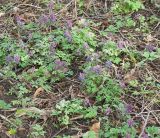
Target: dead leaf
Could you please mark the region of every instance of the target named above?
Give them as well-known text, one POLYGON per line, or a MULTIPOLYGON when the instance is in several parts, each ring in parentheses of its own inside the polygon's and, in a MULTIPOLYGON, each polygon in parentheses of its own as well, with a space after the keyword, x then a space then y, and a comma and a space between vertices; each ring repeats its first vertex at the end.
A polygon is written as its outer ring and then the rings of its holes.
POLYGON ((39 95, 44 92, 44 89, 41 87, 39 87, 35 92, 33 96, 33 98, 35 98, 39 95))
POLYGON ((154 40, 154 38, 150 33, 149 36, 148 34, 146 38, 144 38, 146 42, 150 42, 154 40))
POLYGON ((135 69, 132 69, 131 71, 124 76, 124 81, 125 83, 129 83, 131 81, 136 79, 135 73, 135 69))
POLYGON ((0 85, 0 97, 4 96, 3 95, 4 89, 4 87, 0 85))
POLYGON ((98 123, 94 123, 91 127, 90 130, 95 132, 96 134, 96 138, 99 138, 98 134, 100 129, 100 122, 96 122, 98 123))
POLYGON ((0 17, 4 16, 6 14, 4 12, 0 12, 0 17))

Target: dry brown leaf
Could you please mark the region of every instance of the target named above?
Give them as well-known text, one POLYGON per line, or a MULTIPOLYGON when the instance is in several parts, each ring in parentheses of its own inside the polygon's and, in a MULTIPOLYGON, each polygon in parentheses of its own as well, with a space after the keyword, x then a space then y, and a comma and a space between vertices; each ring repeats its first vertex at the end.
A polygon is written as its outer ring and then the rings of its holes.
POLYGON ((100 122, 96 122, 98 123, 94 123, 91 127, 90 130, 95 132, 96 134, 96 138, 99 138, 98 135, 100 128, 100 122))
POLYGON ((0 97, 4 96, 3 95, 4 89, 4 87, 0 85, 0 97))
POLYGON ((6 14, 4 12, 0 12, 0 17, 4 16, 6 14))
POLYGON ((124 76, 124 81, 125 83, 129 83, 131 81, 136 79, 135 74, 135 69, 132 69, 131 71, 124 76))
POLYGON ((147 36, 145 39, 146 42, 150 42, 154 40, 154 37, 150 34, 148 35, 147 36))
POLYGON ((41 87, 39 87, 35 92, 33 96, 33 98, 35 98, 39 95, 44 92, 44 89, 41 87))

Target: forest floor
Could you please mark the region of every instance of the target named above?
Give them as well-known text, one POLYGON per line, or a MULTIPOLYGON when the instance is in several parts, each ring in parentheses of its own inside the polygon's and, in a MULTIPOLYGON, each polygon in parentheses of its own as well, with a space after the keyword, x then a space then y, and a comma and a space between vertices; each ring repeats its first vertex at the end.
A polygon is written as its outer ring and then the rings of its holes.
POLYGON ((151 2, 148 0, 144 1, 132 0, 121 1, 89 0, 55 0, 51 1, 47 0, 0 0, 0 138, 86 138, 160 138, 160 9, 158 3, 151 2))

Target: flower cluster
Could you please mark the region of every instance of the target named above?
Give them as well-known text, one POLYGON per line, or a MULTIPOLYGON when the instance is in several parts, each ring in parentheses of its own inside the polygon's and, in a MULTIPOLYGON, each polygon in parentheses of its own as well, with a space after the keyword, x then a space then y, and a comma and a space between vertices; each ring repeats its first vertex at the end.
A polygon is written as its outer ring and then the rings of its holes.
POLYGON ((20 16, 16 16, 16 21, 18 25, 19 26, 23 26, 25 23, 20 16))
POLYGON ((80 81, 84 81, 85 77, 85 73, 80 73, 78 77, 78 78, 80 81))
POLYGON ((128 126, 131 127, 132 127, 134 123, 133 119, 128 119, 127 122, 128 126))
POLYGON ((67 30, 64 32, 64 36, 68 39, 67 40, 69 43, 72 42, 72 38, 71 33, 69 30, 67 30))
POLYGON ((17 64, 19 64, 20 60, 20 56, 19 55, 15 55, 13 56, 9 55, 6 57, 6 61, 9 63, 13 62, 17 64))
POLYGON ((56 46, 57 48, 57 43, 53 42, 52 42, 50 46, 50 53, 54 55, 55 53, 56 48, 55 50, 56 46))
POLYGON ((97 66, 93 66, 91 69, 91 71, 95 72, 96 74, 100 74, 102 70, 102 67, 99 65, 95 65, 97 66))
POLYGON ((68 68, 67 70, 66 62, 64 61, 59 60, 61 59, 56 59, 54 63, 55 63, 54 69, 60 71, 64 72, 63 73, 67 72, 68 68))
POLYGON ((54 4, 55 3, 51 0, 48 5, 49 11, 49 15, 46 15, 44 14, 40 16, 38 21, 40 25, 45 25, 49 23, 53 23, 56 22, 57 18, 56 20, 56 16, 53 10, 54 4))

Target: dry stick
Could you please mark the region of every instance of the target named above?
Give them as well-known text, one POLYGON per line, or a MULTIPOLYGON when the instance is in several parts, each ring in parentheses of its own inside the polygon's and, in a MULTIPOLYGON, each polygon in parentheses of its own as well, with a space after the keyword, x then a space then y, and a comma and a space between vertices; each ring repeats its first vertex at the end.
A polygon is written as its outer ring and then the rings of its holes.
POLYGON ((39 9, 43 10, 45 10, 41 8, 41 7, 30 4, 21 4, 17 6, 17 8, 23 6, 27 6, 39 9))
POLYGON ((146 105, 139 114, 136 115, 138 115, 142 114, 145 109, 149 107, 147 106, 150 106, 154 101, 156 96, 157 98, 158 94, 156 94, 153 99, 149 102, 150 103, 146 105))
POLYGON ((54 138, 60 133, 68 127, 66 126, 67 127, 63 127, 62 129, 52 136, 52 138, 54 138))
POLYGON ((6 118, 8 117, 3 116, 5 115, 0 114, 0 118, 1 118, 9 123, 17 128, 17 126, 8 119, 6 118))
POLYGON ((158 22, 156 26, 155 26, 153 30, 156 30, 157 28, 160 24, 160 22, 158 22))
MULTIPOLYGON (((160 125, 160 122, 156 115, 155 116, 154 112, 159 112, 160 110, 153 110, 149 112, 154 116, 154 117, 159 125, 160 125)), ((135 113, 136 116, 138 116, 142 114, 143 113, 149 113, 147 112, 143 112, 144 110, 141 111, 141 112, 137 114, 135 113)), ((131 96, 128 97, 130 97, 137 101, 137 99, 131 96)), ((148 111, 149 111, 149 108, 146 107, 145 109, 148 111)), ((138 103, 140 104, 139 101, 138 103)))
POLYGON ((73 1, 75 2, 75 6, 74 10, 75 14, 75 18, 77 19, 77 0, 73 1))
POLYGON ((139 136, 139 138, 141 138, 141 137, 144 133, 145 129, 147 125, 148 120, 150 115, 150 111, 149 110, 147 117, 146 116, 145 122, 143 126, 142 130, 139 136))
POLYGON ((70 6, 73 1, 74 0, 71 0, 65 7, 56 13, 56 15, 57 15, 62 12, 69 6, 70 6))

